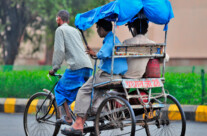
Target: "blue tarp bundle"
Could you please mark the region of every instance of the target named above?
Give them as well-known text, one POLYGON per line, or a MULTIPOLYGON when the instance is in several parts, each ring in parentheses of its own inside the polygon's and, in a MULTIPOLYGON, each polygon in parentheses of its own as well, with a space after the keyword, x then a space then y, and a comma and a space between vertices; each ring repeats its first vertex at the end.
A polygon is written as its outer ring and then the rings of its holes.
POLYGON ((174 16, 170 1, 168 0, 117 0, 111 2, 107 4, 89 11, 81 14, 77 14, 75 21, 75 23, 76 27, 82 30, 85 30, 89 28, 100 19, 104 18, 108 20, 113 21, 118 17, 117 25, 121 25, 125 24, 130 21, 133 17, 139 13, 142 8, 144 12, 144 13, 148 19, 150 21, 157 24, 164 24, 166 25, 165 30, 167 30, 167 25, 171 18, 175 17, 174 16))

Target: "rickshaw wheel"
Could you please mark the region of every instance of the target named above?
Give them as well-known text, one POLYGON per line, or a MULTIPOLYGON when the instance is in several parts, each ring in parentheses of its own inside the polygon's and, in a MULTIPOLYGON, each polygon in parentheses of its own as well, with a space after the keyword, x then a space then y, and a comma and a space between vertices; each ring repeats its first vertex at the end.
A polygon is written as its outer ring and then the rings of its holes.
POLYGON ((165 107, 160 109, 154 109, 153 112, 155 119, 152 121, 147 121, 145 129, 145 131, 147 134, 147 136, 164 136, 168 135, 179 136, 183 136, 185 135, 186 127, 186 121, 184 113, 181 106, 174 96, 168 95, 166 99, 166 102, 164 97, 162 97, 156 100, 158 102, 165 105, 165 107))
POLYGON ((97 136, 105 136, 114 135, 112 136, 127 135, 134 136, 135 134, 135 116, 133 111, 128 101, 118 96, 112 96, 107 98, 103 101, 98 109, 95 121, 95 132, 97 136))
POLYGON ((31 96, 27 103, 24 113, 24 117, 23 119, 25 134, 27 136, 46 136, 44 135, 51 136, 55 136, 58 134, 60 127, 60 125, 56 125, 56 120, 60 118, 60 116, 59 112, 57 108, 57 105, 54 99, 46 93, 42 92, 39 92, 31 96), (37 106, 35 106, 35 103, 37 103, 37 106), (41 104, 43 106, 40 108, 41 104))

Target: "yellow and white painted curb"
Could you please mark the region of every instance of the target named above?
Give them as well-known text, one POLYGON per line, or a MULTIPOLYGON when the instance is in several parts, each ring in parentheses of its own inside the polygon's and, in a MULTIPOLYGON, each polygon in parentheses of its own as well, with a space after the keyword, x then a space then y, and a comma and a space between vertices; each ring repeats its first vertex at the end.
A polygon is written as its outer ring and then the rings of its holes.
MULTIPOLYGON (((7 113, 23 113, 27 103, 28 99, 24 99, 8 98, 0 98, 0 112, 7 113)), ((200 122, 207 122, 207 105, 182 105, 182 107, 184 111, 186 116, 186 120, 188 120, 200 122)), ((181 118, 179 113, 177 107, 173 105, 169 105, 168 109, 167 107, 168 116, 170 120, 178 120, 181 118)), ((33 113, 36 109, 37 103, 38 105, 38 100, 34 101, 33 101, 29 109, 29 112, 33 113)), ((71 104, 71 109, 74 110, 75 102, 71 104)))
POLYGON ((206 106, 202 105, 199 105, 197 108, 195 115, 195 121, 203 122, 207 122, 207 106, 205 105, 206 106))

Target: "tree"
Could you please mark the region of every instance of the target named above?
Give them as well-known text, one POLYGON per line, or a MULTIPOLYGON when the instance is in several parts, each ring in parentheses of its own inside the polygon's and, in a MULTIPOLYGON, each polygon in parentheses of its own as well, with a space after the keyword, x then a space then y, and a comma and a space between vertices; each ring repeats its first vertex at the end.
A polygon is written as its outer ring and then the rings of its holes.
POLYGON ((30 40, 35 39, 35 35, 29 35, 25 28, 30 27, 36 30, 41 29, 41 26, 45 26, 44 30, 46 34, 46 40, 49 50, 51 46, 52 48, 54 36, 54 32, 56 28, 55 16, 59 10, 64 9, 68 10, 71 14, 71 24, 74 24, 75 15, 79 12, 82 12, 103 4, 109 0, 103 0, 99 1, 95 0, 40 0, 0 0, 0 24, 1 22, 0 31, 0 46, 2 49, 2 53, 4 64, 9 65, 13 65, 16 57, 18 55, 18 51, 20 44, 22 41, 25 34, 30 40))
POLYGON ((16 56, 18 52, 18 48, 22 39, 22 37, 24 33, 26 27, 29 23, 34 21, 35 19, 35 14, 32 14, 30 17, 27 13, 27 9, 28 9, 25 4, 25 2, 18 3, 11 0, 1 0, 0 7, 0 21, 2 25, 1 28, 0 39, 1 45, 3 49, 3 55, 4 63, 7 64, 13 64, 16 56))

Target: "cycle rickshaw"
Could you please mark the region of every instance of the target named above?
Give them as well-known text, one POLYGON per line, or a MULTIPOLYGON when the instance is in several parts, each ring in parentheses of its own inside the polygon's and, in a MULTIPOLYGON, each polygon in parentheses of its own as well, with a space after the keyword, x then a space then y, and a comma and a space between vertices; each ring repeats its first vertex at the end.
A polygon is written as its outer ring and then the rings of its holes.
MULTIPOLYGON (((165 70, 165 59, 163 59, 162 77, 155 78, 127 79, 113 79, 113 67, 114 59, 119 58, 135 57, 142 58, 147 57, 152 59, 154 58, 164 58, 166 53, 167 25, 173 15, 170 3, 168 0, 159 1, 127 0, 117 0, 82 14, 77 14, 75 22, 76 26, 81 32, 87 46, 87 43, 82 30, 86 30, 100 19, 106 19, 114 22, 114 28, 113 32, 115 38, 116 25, 122 25, 132 21, 135 17, 142 18, 142 13, 147 17, 149 21, 158 24, 165 24, 165 38, 164 43, 154 44, 147 44, 125 45, 127 44, 114 45, 112 56, 111 80, 103 83, 95 84, 95 76, 97 59, 95 59, 94 70, 94 81, 92 95, 92 99, 94 89, 107 90, 105 98, 101 103, 97 111, 96 115, 89 116, 87 120, 95 123, 91 126, 85 123, 84 134, 107 136, 111 135, 116 136, 128 135, 132 136, 139 135, 151 135, 166 136, 170 135, 177 136, 184 136, 186 128, 186 121, 184 113, 181 106, 178 101, 165 90, 163 84, 165 80, 164 76, 165 70), (127 52, 127 49, 132 47, 146 47, 150 49, 150 54, 143 54, 139 52, 127 52), (120 47, 125 48, 125 52, 120 52, 116 49, 120 47), (152 47, 157 48, 157 52, 152 52, 152 47), (130 92, 131 87, 135 89, 134 93, 130 92), (136 100, 136 103, 132 103, 131 100, 136 100), (158 15, 163 12, 165 14, 158 15), (145 92, 143 96, 142 92, 145 92)), ((45 90, 45 92, 40 92, 33 95, 29 100, 26 107, 24 115, 24 127, 26 135, 30 136, 33 135, 57 135, 61 126, 56 124, 56 119, 60 118, 54 96, 52 93, 53 88, 51 91, 45 90)), ((75 120, 75 116, 70 108, 73 119, 75 120)), ((61 75, 57 75, 56 76, 61 77, 61 75)))

